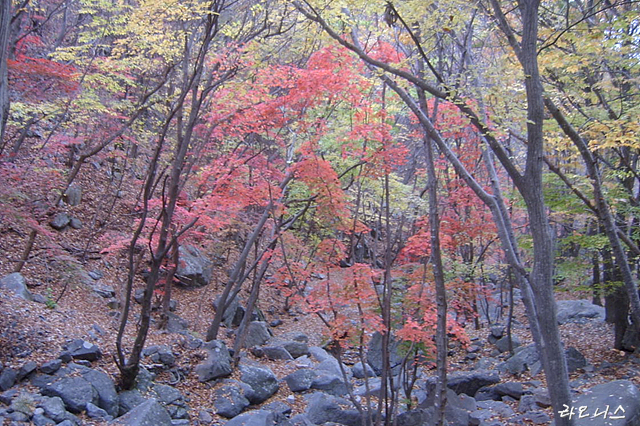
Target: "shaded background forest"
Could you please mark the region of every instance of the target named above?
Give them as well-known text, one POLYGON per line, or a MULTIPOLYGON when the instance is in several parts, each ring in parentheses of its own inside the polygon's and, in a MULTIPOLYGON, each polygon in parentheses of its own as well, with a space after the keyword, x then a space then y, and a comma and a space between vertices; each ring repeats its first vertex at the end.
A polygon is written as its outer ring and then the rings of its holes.
MULTIPOLYGON (((566 367, 555 320, 554 292, 565 292, 604 304, 616 334, 606 337, 615 349, 636 350, 640 308, 637 289, 639 197, 639 19, 636 2, 485 1, 405 2, 177 1, 3 1, 0 19, 2 126, 0 130, 0 198, 2 273, 36 274, 44 269, 61 278, 76 266, 101 259, 121 267, 119 292, 124 315, 116 344, 122 386, 129 387, 136 375, 154 304, 162 305, 160 317, 167 318, 181 247, 196 247, 225 270, 217 306, 228 305, 243 288, 248 312, 259 306, 261 286, 279 291, 282 310, 297 309, 318 314, 336 347, 360 347, 374 330, 410 342, 412 351, 439 365, 440 384, 445 383, 447 337, 465 342, 464 326, 479 325, 478 303, 496 288, 517 288, 522 292, 534 339, 540 348, 555 408, 570 400, 566 367), (140 324, 131 340, 124 339, 132 291, 146 287, 140 324), (69 245, 52 221, 81 217, 82 244, 69 245), (75 198, 93 201, 90 210, 75 198)), ((225 309, 216 310, 205 340, 216 340, 225 309)), ((46 283, 54 299, 64 293, 63 278, 46 283)), ((239 333, 234 348, 241 353, 243 334, 239 333)))

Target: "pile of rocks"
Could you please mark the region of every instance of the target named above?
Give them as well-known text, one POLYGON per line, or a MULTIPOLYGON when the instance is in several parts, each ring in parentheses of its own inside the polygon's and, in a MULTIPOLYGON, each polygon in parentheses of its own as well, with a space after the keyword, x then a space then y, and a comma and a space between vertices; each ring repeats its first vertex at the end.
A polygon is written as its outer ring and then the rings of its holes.
MULTIPOLYGON (((32 424, 39 426, 60 424, 64 426, 81 425, 82 421, 77 415, 84 412, 91 419, 99 421, 113 421, 117 424, 134 425, 150 424, 164 426, 189 425, 189 408, 183 395, 176 389, 170 386, 154 383, 152 373, 142 369, 134 389, 118 393, 113 379, 106 373, 98 369, 92 368, 92 362, 102 358, 102 351, 95 344, 79 339, 69 342, 57 358, 39 365, 32 361, 28 361, 19 369, 0 366, 0 402, 7 408, 0 408, 0 423, 7 420, 16 424, 32 424), (23 384, 27 382, 40 392, 27 391, 23 384)), ((158 350, 151 354, 160 354, 166 358, 167 354, 158 350)))

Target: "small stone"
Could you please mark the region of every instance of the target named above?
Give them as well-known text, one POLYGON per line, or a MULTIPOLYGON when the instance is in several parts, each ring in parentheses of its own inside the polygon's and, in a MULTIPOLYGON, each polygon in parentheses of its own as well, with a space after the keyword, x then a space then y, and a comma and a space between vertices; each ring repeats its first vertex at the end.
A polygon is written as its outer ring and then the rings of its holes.
POLYGON ((37 294, 33 294, 33 301, 37 303, 44 304, 46 304, 48 299, 42 295, 35 293, 37 294))
POLYGON ((4 392, 10 388, 16 383, 17 375, 18 375, 17 371, 11 368, 4 368, 0 374, 0 391, 4 392))
POLYGON ((66 226, 70 224, 71 218, 65 213, 59 213, 55 215, 53 219, 49 222, 50 226, 57 230, 62 230, 67 227, 66 226))
POLYGON ((213 418, 211 414, 207 411, 202 409, 199 413, 198 418, 200 422, 206 425, 206 424, 210 424, 213 422, 213 418))
POLYGON ((134 293, 134 299, 138 304, 142 304, 144 298, 145 290, 143 289, 137 289, 134 293))
POLYGON ((14 412, 9 413, 8 418, 13 421, 20 422, 28 422, 29 420, 29 416, 23 413, 18 411, 14 411, 14 412))
POLYGON ((16 389, 10 389, 6 391, 1 393, 0 394, 0 403, 4 404, 5 405, 10 405, 13 398, 18 395, 18 390, 16 389))
POLYGON ((96 419, 103 419, 109 421, 113 419, 113 417, 108 414, 105 410, 97 406, 92 403, 87 403, 86 408, 87 415, 91 418, 96 419))
POLYGON ((102 353, 100 349, 95 345, 89 342, 85 341, 81 339, 76 339, 67 346, 67 351, 73 359, 80 360, 94 361, 102 357, 102 353))
POLYGON ((83 225, 82 221, 74 217, 72 217, 69 222, 69 226, 74 229, 79 230, 77 229, 82 229, 83 225))
POLYGON ((66 414, 67 414, 64 403, 60 397, 46 397, 40 402, 39 406, 44 409, 44 415, 49 418, 50 418, 56 422, 63 422, 66 418, 66 414))
POLYGON ((546 408, 551 406, 551 400, 549 396, 548 391, 546 388, 538 388, 534 390, 533 394, 535 403, 539 406, 543 408, 546 408))
POLYGON ((470 345, 467 349, 467 352, 470 353, 476 353, 480 352, 481 348, 479 345, 473 344, 474 345, 470 345))
POLYGON ((491 336, 492 336, 497 339, 498 339, 502 338, 504 334, 505 328, 503 325, 496 325, 491 327, 491 336))
POLYGON ((34 425, 37 426, 43 426, 56 425, 56 423, 42 414, 34 414, 34 415, 31 420, 34 425))
POLYGON ((82 197, 82 190, 80 186, 76 184, 71 184, 63 195, 63 199, 68 205, 72 206, 76 206, 80 204, 82 197))
POLYGON ((37 364, 33 361, 29 361, 23 365, 19 370, 16 377, 17 381, 20 381, 27 377, 34 372, 37 368, 37 364))
POLYGON ((16 294, 15 295, 28 301, 33 301, 33 296, 27 287, 25 278, 19 273, 12 273, 0 279, 0 288, 4 288, 16 294))
POLYGON ((94 285, 93 288, 94 292, 99 295, 99 296, 104 298, 107 299, 115 297, 115 290, 112 286, 106 285, 94 285))
POLYGON ((97 270, 93 270, 93 271, 88 272, 88 274, 92 279, 97 280, 101 279, 104 275, 102 272, 97 270))

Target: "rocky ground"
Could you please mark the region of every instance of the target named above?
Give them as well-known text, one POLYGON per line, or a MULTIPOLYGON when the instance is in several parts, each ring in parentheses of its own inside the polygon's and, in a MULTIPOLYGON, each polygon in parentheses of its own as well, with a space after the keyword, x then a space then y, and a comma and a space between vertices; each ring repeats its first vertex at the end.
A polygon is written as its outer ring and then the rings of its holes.
MULTIPOLYGON (((233 369, 226 334, 219 340, 206 343, 201 339, 213 314, 214 284, 197 288, 175 290, 177 304, 169 331, 151 330, 139 382, 135 390, 119 392, 116 386, 117 369, 113 361, 119 310, 111 309, 119 291, 117 282, 109 279, 109 268, 93 269, 77 274, 81 279, 71 283, 56 304, 44 286, 22 286, 20 277, 12 274, 1 281, 0 304, 0 424, 24 424, 101 425, 111 421, 129 425, 177 425, 242 424, 259 425, 360 424, 361 416, 348 397, 365 406, 380 385, 377 338, 368 343, 367 364, 363 365, 354 357, 347 357, 344 365, 322 348, 322 325, 311 315, 285 315, 264 306, 265 320, 252 322, 247 346, 255 348, 233 369)), ((448 425, 550 424, 552 414, 540 365, 519 306, 513 327, 515 355, 508 354, 503 326, 466 327, 472 343, 467 348, 453 344, 450 355, 448 425)), ((594 424, 625 424, 640 411, 640 395, 637 391, 639 360, 633 356, 610 349, 611 330, 603 320, 602 308, 583 301, 560 301, 559 318, 568 356, 573 390, 576 398, 575 417, 579 407, 586 407, 580 415, 618 423, 589 423, 594 424)), ((422 369, 412 393, 413 410, 400 409, 396 414, 399 426, 427 425, 432 412, 433 370, 422 369)), ((235 327, 230 316, 223 331, 231 336, 235 327)), ((130 347, 130 334, 124 341, 130 347)))

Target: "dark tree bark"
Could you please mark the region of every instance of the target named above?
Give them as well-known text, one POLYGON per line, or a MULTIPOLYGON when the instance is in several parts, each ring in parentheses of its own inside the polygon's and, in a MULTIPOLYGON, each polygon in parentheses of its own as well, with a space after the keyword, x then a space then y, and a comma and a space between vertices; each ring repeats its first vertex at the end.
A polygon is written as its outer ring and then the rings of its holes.
MULTIPOLYGON (((126 288, 124 307, 116 343, 118 353, 117 362, 121 374, 120 383, 124 389, 129 389, 133 386, 138 373, 141 356, 150 326, 152 295, 160 276, 161 268, 169 251, 177 245, 178 237, 195 224, 196 219, 176 231, 173 221, 179 193, 183 183, 187 153, 192 142, 194 128, 201 114, 201 109, 207 95, 212 92, 218 83, 209 82, 204 88, 200 86, 211 44, 219 29, 218 24, 224 1, 213 1, 209 7, 210 13, 205 20, 203 32, 194 58, 189 43, 185 45, 182 61, 182 86, 179 95, 165 118, 148 171, 144 188, 143 203, 143 215, 131 241, 129 251, 129 273, 126 288), (148 213, 148 203, 152 196, 156 184, 160 154, 169 134, 169 130, 175 122, 177 129, 177 138, 169 176, 162 193, 162 209, 160 214, 157 243, 154 247, 150 246, 151 256, 150 272, 146 283, 140 316, 140 322, 134 343, 129 355, 125 357, 122 340, 128 319, 131 295, 136 268, 134 260, 137 242, 143 230, 148 213), (185 107, 188 107, 188 114, 183 123, 185 107)), ((229 77, 224 75, 220 79, 229 77)))
POLYGON ((626 292, 622 283, 622 276, 614 261, 610 249, 606 249, 602 251, 603 263, 603 277, 605 305, 605 321, 614 325, 614 341, 613 348, 620 350, 624 350, 624 338, 629 326, 628 318, 629 302, 626 292))
POLYGON ((437 352, 437 375, 438 379, 436 389, 435 408, 437 416, 436 421, 437 426, 444 425, 445 410, 447 401, 446 393, 447 387, 447 354, 448 350, 446 321, 447 309, 447 303, 444 273, 440 248, 440 223, 438 211, 437 181, 433 151, 431 141, 428 137, 425 143, 427 162, 429 217, 431 240, 431 262, 433 267, 436 292, 437 316, 436 344, 437 352))
POLYGON ((8 73, 7 62, 9 51, 9 35, 11 15, 11 0, 3 0, 0 3, 0 146, 2 146, 6 125, 8 119, 10 102, 8 91, 8 73))

